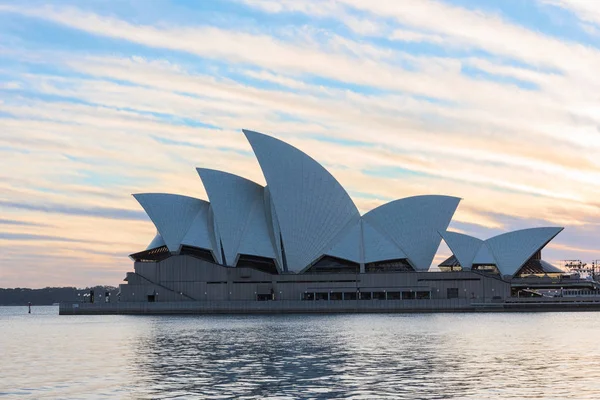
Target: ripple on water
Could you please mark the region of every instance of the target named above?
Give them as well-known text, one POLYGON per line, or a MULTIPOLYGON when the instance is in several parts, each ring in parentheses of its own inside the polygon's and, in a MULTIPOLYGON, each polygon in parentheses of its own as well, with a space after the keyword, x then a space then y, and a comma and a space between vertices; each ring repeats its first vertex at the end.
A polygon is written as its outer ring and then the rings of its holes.
POLYGON ((35 308, 31 316, 18 307, 0 307, 0 396, 10 398, 179 398, 200 397, 210 399, 292 398, 409 399, 558 398, 600 399, 600 351, 597 336, 600 313, 373 315, 208 316, 93 316, 59 317, 55 307, 35 308))

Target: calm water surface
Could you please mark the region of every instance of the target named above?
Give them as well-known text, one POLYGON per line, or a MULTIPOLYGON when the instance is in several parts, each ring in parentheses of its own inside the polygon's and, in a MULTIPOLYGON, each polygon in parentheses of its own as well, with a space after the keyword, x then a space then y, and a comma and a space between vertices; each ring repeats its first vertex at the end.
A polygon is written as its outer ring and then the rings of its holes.
POLYGON ((215 316, 58 316, 58 307, 34 307, 30 316, 25 307, 0 307, 0 398, 207 398, 214 399, 237 398, 331 398, 482 399, 489 398, 600 399, 600 313, 369 315, 215 316))

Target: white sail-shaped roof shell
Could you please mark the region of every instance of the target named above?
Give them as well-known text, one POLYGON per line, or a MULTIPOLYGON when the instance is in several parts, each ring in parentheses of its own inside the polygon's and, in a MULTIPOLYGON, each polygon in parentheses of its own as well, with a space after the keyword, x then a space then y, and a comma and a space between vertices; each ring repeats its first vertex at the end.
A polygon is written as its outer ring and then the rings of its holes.
POLYGON ((481 248, 484 242, 480 239, 467 235, 455 232, 445 231, 441 231, 440 234, 460 264, 463 270, 471 270, 475 257, 481 248))
POLYGON ((274 259, 277 266, 281 267, 275 246, 272 241, 272 236, 271 227, 267 219, 263 196, 259 200, 253 204, 243 236, 238 249, 238 254, 252 255, 274 259))
POLYGON ((213 246, 213 252, 217 261, 221 264, 225 266, 225 261, 223 258, 223 250, 221 244, 220 236, 218 227, 214 218, 214 213, 212 210, 212 205, 210 205, 208 215, 208 228, 210 240, 213 246))
POLYGON ((364 220, 381 232, 395 243, 406 255, 409 261, 415 270, 425 271, 429 269, 441 241, 439 231, 445 231, 448 226, 460 200, 459 198, 447 196, 426 195, 406 198, 387 203, 372 210, 363 216, 364 220))
POLYGON ((166 245, 171 252, 178 252, 182 241, 189 229, 196 216, 203 208, 207 207, 208 203, 202 200, 186 196, 161 193, 146 193, 144 194, 133 194, 134 198, 138 201, 154 224, 164 241, 166 245))
POLYGON ((495 264, 503 276, 509 275, 513 276, 523 265, 527 261, 536 253, 540 250, 559 233, 564 229, 560 227, 541 227, 514 231, 499 235, 485 241, 498 264, 495 264))
MULTIPOLYGON (((301 272, 326 255, 364 264, 395 259, 407 259, 415 270, 428 270, 443 237, 463 268, 467 270, 476 265, 495 265, 503 276, 514 276, 528 260, 564 228, 536 228, 506 233, 484 241, 454 232, 445 231, 461 199, 447 196, 415 196, 387 203, 361 216, 347 193, 327 170, 303 152, 277 139, 253 131, 244 131, 256 155, 268 185, 264 187, 239 176, 207 169, 198 169, 211 202, 184 196, 160 193, 134 194, 154 224, 158 232, 148 249, 166 246, 173 253, 178 253, 183 245, 210 250, 218 263, 235 266, 241 254, 272 258, 282 272, 301 272)), ((550 270, 542 261, 543 268, 550 270)))
POLYGON ((542 268, 546 273, 565 273, 565 271, 543 260, 539 260, 542 268))
POLYGON ((287 267, 283 262, 282 256, 281 233, 276 213, 271 197, 270 192, 268 187, 264 187, 264 208, 266 213, 267 223, 269 228, 269 232, 271 237, 271 242, 273 247, 276 251, 276 258, 281 268, 284 272, 288 272, 287 267))
POLYGON ((364 255, 364 263, 366 264, 374 262, 401 259, 407 259, 406 255, 391 238, 377 230, 368 222, 362 219, 364 255))
POLYGON ((212 218, 212 212, 210 203, 202 200, 202 206, 194 218, 192 223, 186 234, 180 244, 194 247, 206 249, 211 251, 216 261, 221 264, 223 263, 220 247, 215 235, 215 227, 212 218))
POLYGON ((342 236, 326 254, 332 256, 359 263, 369 264, 369 263, 407 258, 406 254, 395 244, 393 240, 373 227, 370 223, 361 218, 359 222, 355 223, 348 231, 344 232, 342 236))
POLYGON ((483 241, 473 260, 472 265, 498 265, 496 260, 490 251, 488 245, 483 241))
MULTIPOLYGON (((484 241, 470 236, 452 232, 440 232, 440 233, 461 265, 462 269, 470 269, 474 265, 495 265, 502 276, 514 276, 529 259, 564 229, 560 227, 542 227, 514 231, 495 236, 484 241)), ((561 271, 547 263, 541 262, 549 272, 561 271)))
POLYGON ((363 257, 361 256, 362 252, 362 235, 361 220, 359 219, 358 221, 354 222, 346 229, 341 232, 339 239, 334 242, 335 244, 325 253, 327 255, 358 263, 362 262, 363 257))
POLYGON ((284 250, 288 269, 292 272, 301 272, 315 260, 322 256, 343 229, 360 218, 359 212, 347 193, 339 183, 328 171, 312 158, 292 146, 277 139, 253 131, 243 130, 253 149, 265 177, 283 241, 282 246, 284 250))
POLYGON ((155 236, 151 242, 147 247, 146 250, 149 250, 164 246, 166 245, 161 235, 157 232, 155 236))
POLYGON ((265 210, 264 189, 261 185, 239 176, 225 172, 209 169, 198 168, 197 172, 202 180, 211 204, 223 249, 227 265, 234 266, 240 253, 276 259, 276 252, 272 243, 270 229, 265 210))

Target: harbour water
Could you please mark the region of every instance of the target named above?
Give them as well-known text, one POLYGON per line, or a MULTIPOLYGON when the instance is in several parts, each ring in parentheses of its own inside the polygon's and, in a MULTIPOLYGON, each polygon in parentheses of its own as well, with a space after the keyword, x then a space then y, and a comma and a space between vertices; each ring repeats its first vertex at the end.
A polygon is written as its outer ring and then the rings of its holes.
POLYGON ((461 399, 503 398, 508 399, 600 399, 600 313, 391 314, 200 316, 58 316, 58 307, 33 307, 32 314, 27 314, 27 307, 0 307, 0 398, 38 399, 47 398, 77 399, 86 398, 170 398, 247 399, 252 398, 461 399))

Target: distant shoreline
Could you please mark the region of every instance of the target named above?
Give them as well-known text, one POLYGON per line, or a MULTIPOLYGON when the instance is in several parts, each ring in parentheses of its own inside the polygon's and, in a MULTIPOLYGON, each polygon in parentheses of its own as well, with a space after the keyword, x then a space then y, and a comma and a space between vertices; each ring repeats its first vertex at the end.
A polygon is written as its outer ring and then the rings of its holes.
POLYGON ((85 288, 67 287, 50 287, 38 289, 24 288, 0 288, 0 306, 27 306, 30 302, 32 306, 49 306, 63 302, 77 302, 83 299, 83 296, 93 290, 97 293, 102 294, 109 292, 111 296, 116 296, 118 289, 112 286, 94 286, 85 288))

